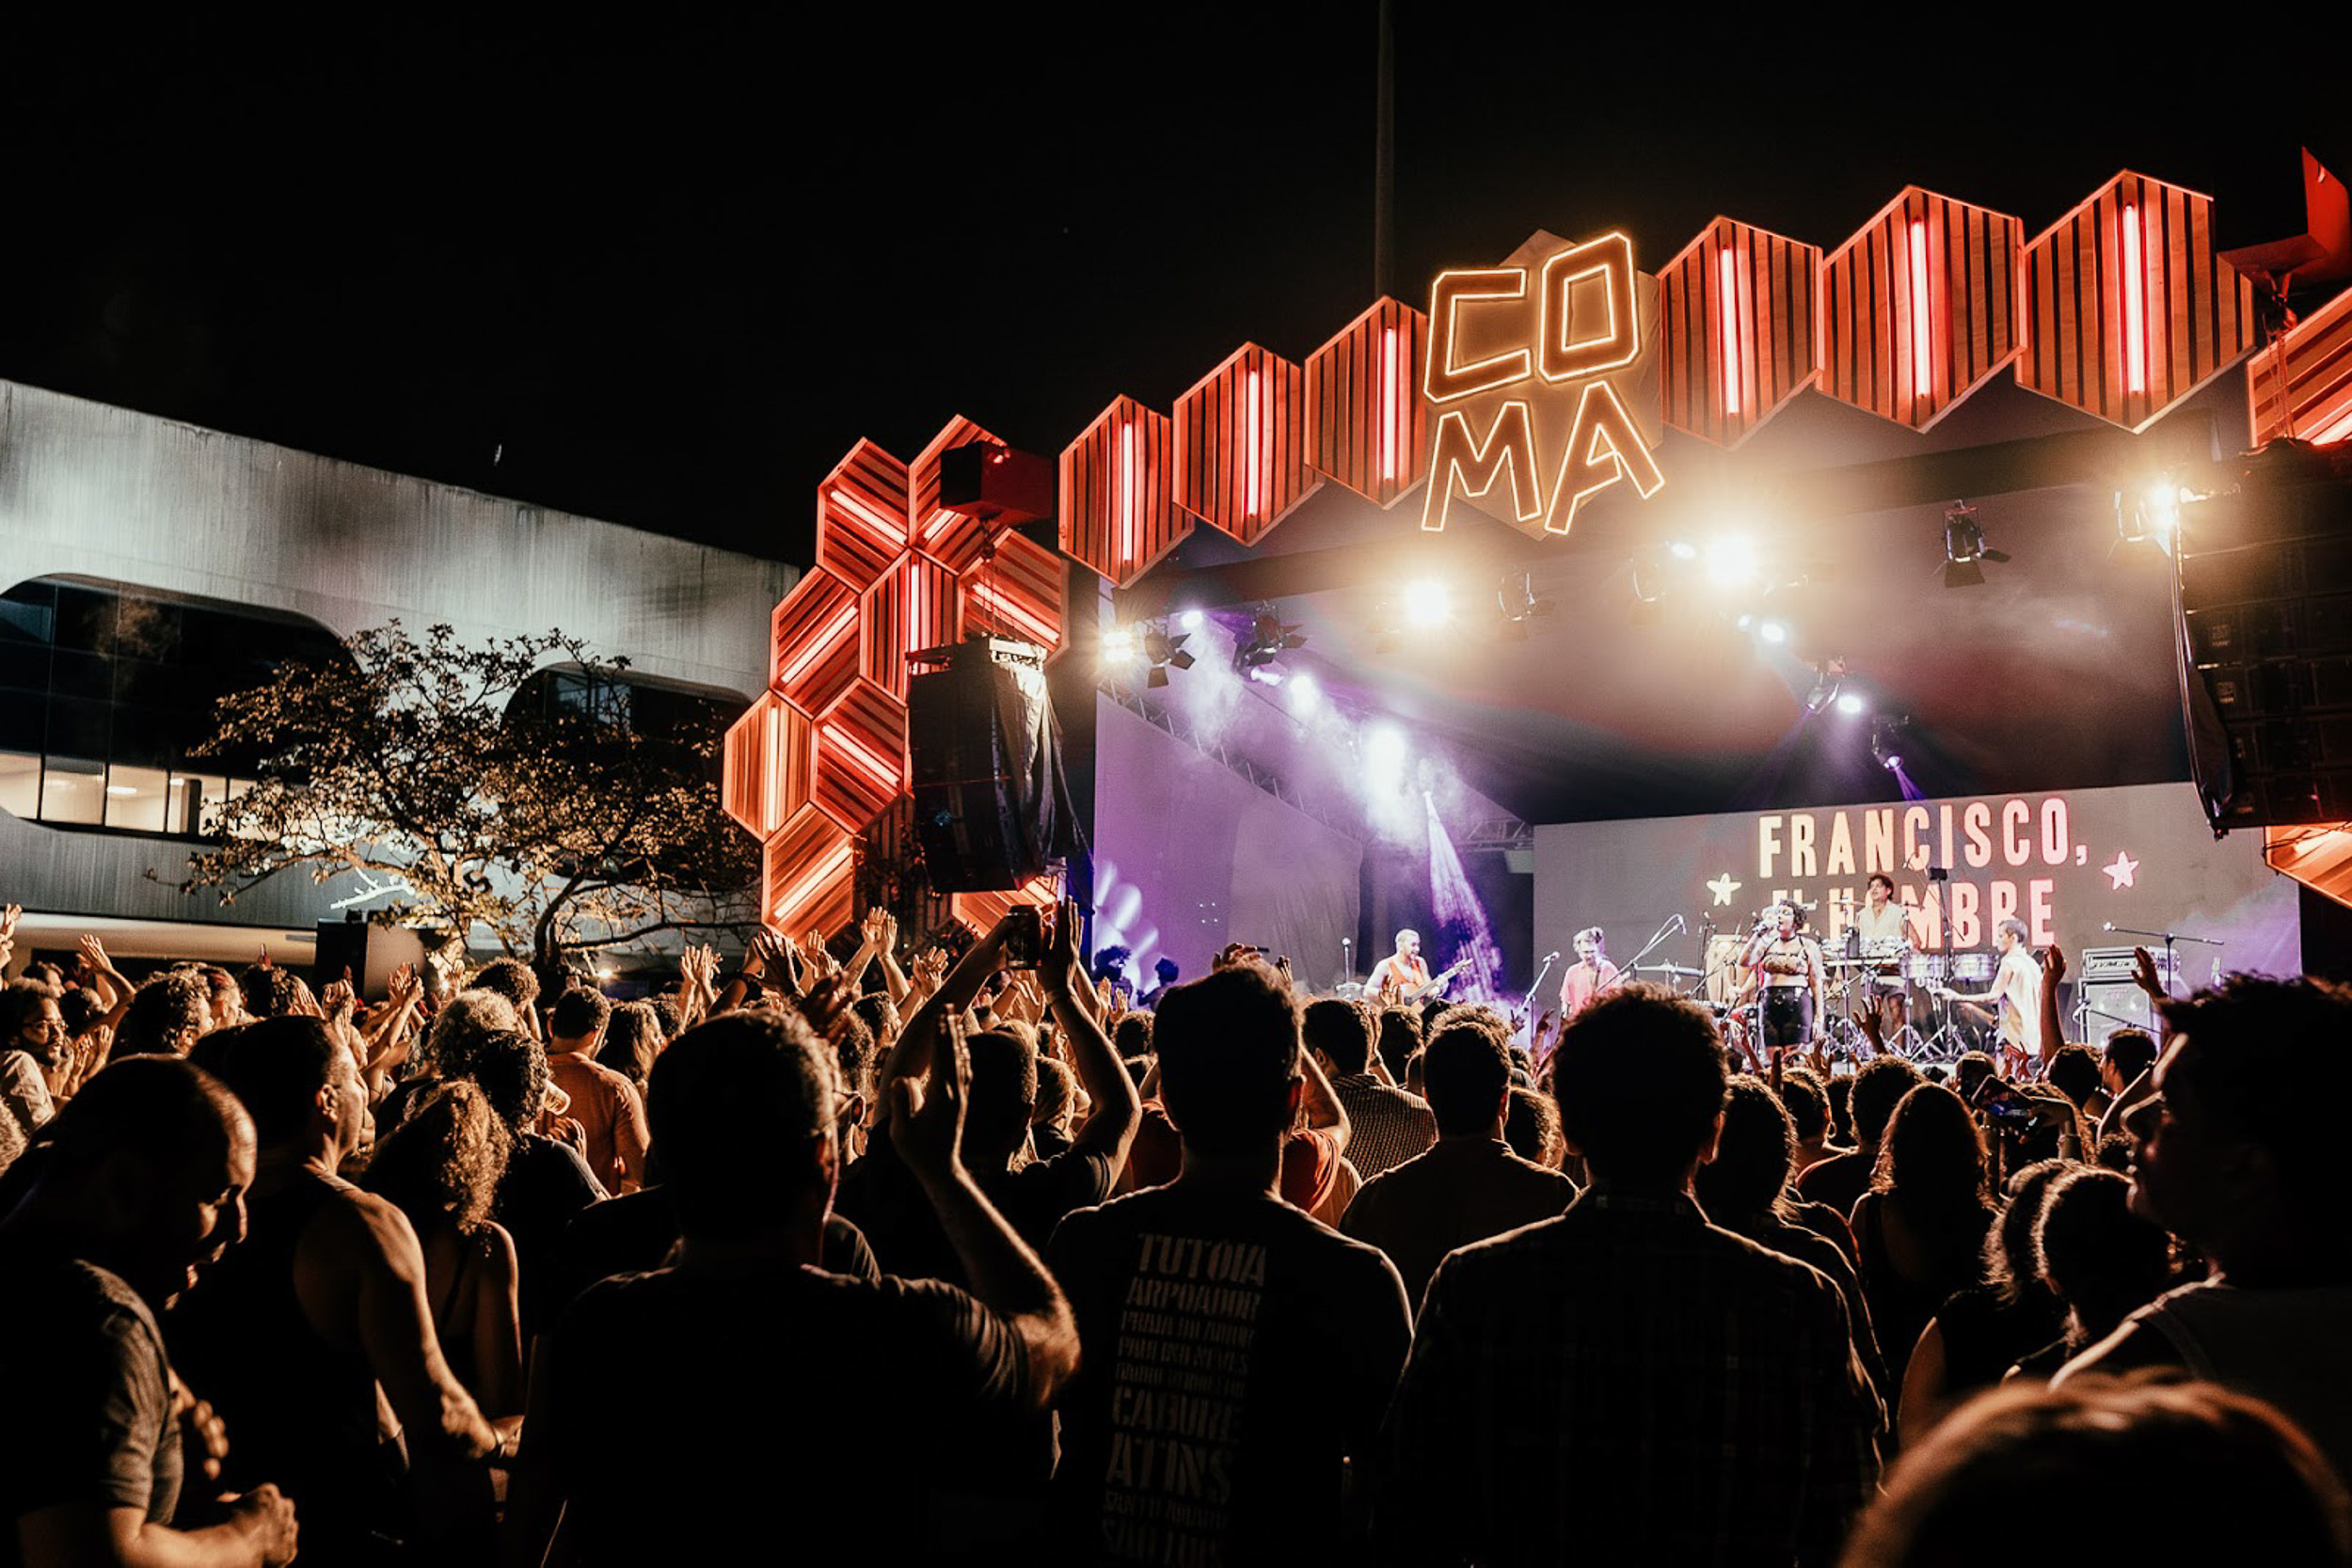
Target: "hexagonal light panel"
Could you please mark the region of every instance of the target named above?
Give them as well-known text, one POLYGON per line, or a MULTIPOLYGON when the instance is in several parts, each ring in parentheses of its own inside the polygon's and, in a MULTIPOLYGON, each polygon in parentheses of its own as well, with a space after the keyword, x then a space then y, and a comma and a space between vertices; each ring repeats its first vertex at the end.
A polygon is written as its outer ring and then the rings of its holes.
POLYGON ((723 804, 728 815, 748 832, 764 842, 810 800, 814 730, 807 717, 771 691, 764 691, 725 734, 723 804))
POLYGON ((950 420, 910 465, 911 546, 943 564, 949 572, 961 574, 978 560, 988 541, 999 529, 974 515, 949 511, 940 506, 942 457, 947 451, 977 441, 1005 444, 975 422, 959 416, 950 420))
POLYGON ((1661 380, 1665 424, 1726 448, 1736 448, 1789 399, 1816 381, 1815 292, 1821 258, 1820 248, 1721 216, 1662 268, 1661 380))
POLYGON ((959 635, 958 582, 945 566, 922 554, 903 556, 863 599, 861 673, 898 698, 904 698, 908 677, 907 656, 919 650, 954 642, 959 635))
POLYGON ((1387 508, 1421 483, 1427 443, 1425 405, 1420 392, 1427 334, 1427 316, 1413 307, 1384 296, 1313 353, 1305 363, 1310 465, 1331 481, 1387 508))
POLYGON ((1819 386, 1830 396, 1923 432, 2019 352, 2022 329, 2018 301, 2023 236, 2019 219, 1914 187, 1908 187, 1821 263, 1819 293, 1821 346, 1819 386))
POLYGON ((909 467, 869 440, 860 440, 818 487, 817 563, 854 589, 863 590, 876 583, 909 547, 908 501, 909 467))
POLYGON ((763 847, 763 883, 762 920, 766 926, 796 936, 812 928, 831 934, 853 917, 856 860, 856 842, 823 813, 811 804, 803 808, 763 847))
POLYGON ((847 832, 859 832, 906 788, 906 712, 904 705, 877 683, 860 679, 848 693, 818 721, 813 798, 817 806, 847 832))
POLYGON ((1172 413, 1175 436, 1174 497, 1177 505, 1246 545, 1253 545, 1323 482, 1308 467, 1305 377, 1302 368, 1255 344, 1247 344, 1179 399, 1172 413))
POLYGON ((842 579, 820 568, 803 575, 771 614, 771 688, 808 713, 818 713, 837 700, 858 676, 861 647, 859 597, 842 579))
POLYGON ((2126 171, 2119 175, 2025 246, 2023 265, 2027 331, 2014 374, 2020 386, 2128 430, 2139 432, 2254 347, 2257 330, 2252 282, 2214 253, 2211 198, 2126 171))
POLYGON ((1193 517, 1174 505, 1171 471, 1173 427, 1168 419, 1124 396, 1115 399, 1061 454, 1059 539, 1063 552, 1122 588, 1131 584, 1192 531, 1193 517))
POLYGON ((1050 659, 1062 650, 1067 574, 1063 558, 1016 532, 1007 532, 995 542, 993 555, 965 573, 960 580, 962 598, 961 624, 966 633, 983 632, 1014 638, 1045 647, 1050 659))

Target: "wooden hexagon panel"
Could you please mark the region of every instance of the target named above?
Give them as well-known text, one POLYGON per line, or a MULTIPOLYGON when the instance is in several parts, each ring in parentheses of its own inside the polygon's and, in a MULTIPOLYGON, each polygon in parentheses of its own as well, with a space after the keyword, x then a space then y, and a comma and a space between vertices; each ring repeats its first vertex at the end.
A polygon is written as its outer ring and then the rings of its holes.
POLYGON ((765 841, 807 801, 810 796, 814 733, 809 719, 771 691, 763 693, 725 734, 723 803, 729 816, 755 837, 765 841))
POLYGON ((1014 638, 1045 647, 1049 659, 1062 650, 1067 571, 1062 558, 1017 532, 1007 532, 997 540, 991 557, 962 575, 962 626, 967 634, 982 632, 1014 638))
POLYGON ((1819 307, 1821 324, 1820 386, 1826 394, 1922 432, 2018 353, 2022 332, 2019 295, 2022 224, 2015 218, 1910 186, 1825 261, 1821 266, 1819 307))
POLYGON ((779 604, 771 616, 771 688, 808 714, 823 710, 839 698, 858 676, 861 654, 859 596, 840 578, 821 568, 807 572, 779 604))
POLYGON ((848 832, 856 832, 906 788, 906 713, 904 704, 874 682, 860 679, 839 702, 818 720, 813 799, 819 809, 848 832))
POLYGON ((977 441, 1004 445, 994 436, 972 421, 960 416, 952 418, 909 467, 913 546, 943 565, 952 574, 960 574, 977 562, 995 527, 977 517, 940 507, 941 459, 947 451, 977 441))
POLYGON ((802 809, 763 847, 763 883, 762 920, 767 926, 795 935, 813 929, 829 933, 847 924, 853 917, 856 853, 855 841, 812 804, 802 809))
POLYGON ((1175 438, 1174 498, 1178 506, 1247 545, 1252 545, 1323 483, 1307 466, 1305 376, 1300 367, 1252 343, 1240 349, 1179 399, 1172 415, 1175 438))
POLYGON ((1737 447, 1787 402, 1816 380, 1815 293, 1821 258, 1819 248, 1724 217, 1721 217, 1661 270, 1661 375, 1665 424, 1726 448, 1737 447))
POLYGON ((1173 432, 1170 420, 1124 396, 1116 399, 1060 456, 1059 538, 1063 552, 1121 588, 1131 584, 1192 531, 1193 517, 1174 504, 1172 477, 1173 432))
POLYGON ((2352 291, 2347 291, 2307 317, 2264 350, 2249 370, 2249 398, 2252 430, 2257 444, 2286 435, 2317 444, 2329 444, 2352 436, 2352 291))
POLYGON ((963 892, 949 895, 951 916, 971 927, 977 933, 985 934, 1011 909, 1024 904, 1050 910, 1060 897, 1061 881, 1057 876, 1049 874, 1039 877, 1016 889, 1006 891, 963 892))
POLYGON ((817 563, 856 590, 873 585, 909 547, 908 505, 908 467, 868 440, 859 441, 818 488, 817 563))
POLYGON ((2024 254, 2027 339, 2014 373, 2021 386, 2136 433, 2254 347, 2256 336, 2252 284, 2214 253, 2211 198, 2126 171, 2030 242, 2024 254))
POLYGON ((866 677, 903 700, 908 677, 907 656, 915 651, 953 642, 959 636, 957 578, 944 566, 925 555, 911 554, 902 558, 864 597, 861 671, 866 677))
POLYGON ((1427 335, 1427 317, 1416 308, 1384 296, 1313 353, 1306 362, 1306 405, 1311 467, 1334 482, 1385 508, 1420 484, 1427 441, 1425 403, 1420 393, 1427 335))

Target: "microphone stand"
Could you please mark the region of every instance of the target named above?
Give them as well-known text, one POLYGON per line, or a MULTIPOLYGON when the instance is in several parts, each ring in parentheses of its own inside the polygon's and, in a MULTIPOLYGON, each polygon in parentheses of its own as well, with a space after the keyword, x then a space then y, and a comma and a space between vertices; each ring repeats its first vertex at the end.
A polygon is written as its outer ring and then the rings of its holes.
POLYGON ((1596 990, 1596 996, 1625 981, 1634 970, 1680 923, 1681 918, 1678 914, 1668 919, 1628 964, 1619 967, 1617 974, 1596 990))
POLYGON ((2123 927, 2107 921, 2103 927, 2107 932, 2160 939, 2164 943, 2166 955, 2165 972, 2158 977, 2163 981, 2168 998, 2171 993, 2171 987, 2176 968, 2175 942, 2193 942, 2217 948, 2226 947, 2226 942, 2167 931, 2160 932, 2123 927))
POLYGON ((1543 992, 1543 985, 1550 968, 1560 956, 1557 950, 1544 958, 1526 994, 1523 1008, 1523 1025, 1528 1031, 1528 1048, 1531 1059, 1538 1042, 1534 1034, 1535 1024, 1541 1010, 1540 1002, 1543 992))
POLYGON ((1339 983, 1343 986, 1354 982, 1352 953, 1352 937, 1342 937, 1343 954, 1343 974, 1339 983))

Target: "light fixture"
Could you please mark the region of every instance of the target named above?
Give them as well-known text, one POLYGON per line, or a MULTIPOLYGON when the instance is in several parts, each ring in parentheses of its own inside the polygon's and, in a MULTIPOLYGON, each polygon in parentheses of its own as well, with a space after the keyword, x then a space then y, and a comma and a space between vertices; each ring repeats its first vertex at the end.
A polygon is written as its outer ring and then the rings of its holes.
POLYGON ((1182 647, 1190 634, 1185 632, 1168 633, 1164 624, 1152 623, 1145 628, 1142 640, 1142 651, 1150 665, 1147 686, 1155 689, 1168 685, 1168 669, 1189 670, 1195 662, 1195 657, 1182 647))
POLYGON ((1710 542, 1706 548, 1706 567, 1710 579, 1717 587, 1727 588, 1748 585, 1758 576, 1759 557, 1755 541, 1744 535, 1723 535, 1710 542))
POLYGON ((1944 529, 1946 562, 1942 573, 1946 588, 1980 585, 1985 581, 1980 562, 2008 562, 2011 558, 2006 553, 1988 546, 1975 508, 1959 502, 1947 511, 1944 529))
POLYGON ((1846 692, 1836 698, 1836 706, 1840 713, 1849 717, 1857 717, 1865 711, 1867 705, 1861 695, 1851 692, 1846 692))
POLYGON ((1452 619, 1450 590, 1442 579, 1423 578, 1408 583, 1403 593, 1402 601, 1406 624, 1419 629, 1431 629, 1444 625, 1452 619))
POLYGON ((1899 774, 1903 768, 1903 752, 1909 737, 1911 721, 1908 716, 1878 719, 1871 727, 1870 749, 1874 759, 1887 771, 1899 774))
POLYGON ((1699 553, 1697 547, 1686 542, 1674 541, 1665 546, 1668 552, 1676 561, 1692 562, 1697 560, 1699 553))
POLYGON ((1288 705, 1294 714, 1304 715, 1314 710, 1320 697, 1319 687, 1311 675, 1301 673, 1287 682, 1285 689, 1288 705))
MULTIPOLYGON (((1528 621, 1551 614, 1556 607, 1554 600, 1535 595, 1530 571, 1505 572, 1498 585, 1496 596, 1503 638, 1514 641, 1525 640, 1528 621)), ((1639 598, 1643 585, 1638 566, 1636 572, 1636 594, 1639 598)))
POLYGON ((1757 627, 1758 636, 1766 642, 1775 644, 1786 643, 1789 633, 1785 623, 1769 619, 1762 622, 1757 627))
MULTIPOLYGON (((1840 693, 1848 670, 1847 662, 1840 657, 1833 656, 1823 659, 1816 666, 1817 677, 1805 700, 1806 712, 1817 715, 1835 701, 1840 701, 1840 693)), ((1851 707, 1840 702, 1841 712, 1859 712, 1860 705, 1858 697, 1851 707)))
POLYGON ((1112 665, 1122 665, 1132 661, 1137 655, 1137 644, 1133 629, 1125 626, 1114 626, 1103 632, 1099 645, 1099 657, 1102 662, 1112 665))
POLYGON ((2198 499, 2197 494, 2167 473, 2158 475, 2135 490, 2118 490, 2114 496, 2119 537, 2124 543, 2150 542, 2170 554, 2183 504, 2198 499))
POLYGON ((1263 670, 1284 652, 1303 647, 1307 640, 1295 625, 1283 624, 1270 605, 1259 610, 1253 617, 1249 638, 1236 645, 1231 665, 1235 673, 1247 675, 1263 670))
POLYGON ((1187 633, 1200 628, 1204 621, 1204 614, 1200 610, 1193 609, 1183 612, 1179 619, 1182 626, 1187 633))

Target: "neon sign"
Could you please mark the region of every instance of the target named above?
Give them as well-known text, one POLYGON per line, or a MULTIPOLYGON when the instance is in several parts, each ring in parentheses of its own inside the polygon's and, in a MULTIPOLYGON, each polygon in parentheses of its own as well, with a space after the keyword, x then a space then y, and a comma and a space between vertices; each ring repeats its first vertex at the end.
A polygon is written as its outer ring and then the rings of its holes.
POLYGON ((1620 232, 1566 245, 1540 233, 1500 266, 1448 270, 1433 282, 1422 391, 1434 416, 1422 517, 1424 531, 1442 531, 1457 496, 1533 534, 1565 535, 1584 503, 1622 480, 1645 499, 1664 483, 1651 452, 1658 425, 1652 346, 1657 283, 1635 273, 1630 242, 1620 232), (1645 428, 1633 408, 1652 407, 1645 428))

